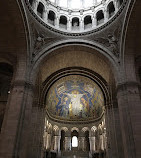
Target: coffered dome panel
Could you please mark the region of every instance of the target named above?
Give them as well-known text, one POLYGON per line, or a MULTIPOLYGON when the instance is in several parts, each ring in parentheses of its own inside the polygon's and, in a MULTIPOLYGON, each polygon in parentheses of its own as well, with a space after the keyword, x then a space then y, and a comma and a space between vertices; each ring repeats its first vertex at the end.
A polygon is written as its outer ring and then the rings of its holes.
POLYGON ((96 119, 100 118, 103 114, 104 110, 104 97, 102 92, 100 88, 95 82, 88 78, 83 76, 77 75, 69 75, 60 79, 52 85, 48 92, 46 99, 46 109, 49 115, 50 115, 56 118, 68 120, 80 120, 87 119, 85 120, 92 119, 96 119))

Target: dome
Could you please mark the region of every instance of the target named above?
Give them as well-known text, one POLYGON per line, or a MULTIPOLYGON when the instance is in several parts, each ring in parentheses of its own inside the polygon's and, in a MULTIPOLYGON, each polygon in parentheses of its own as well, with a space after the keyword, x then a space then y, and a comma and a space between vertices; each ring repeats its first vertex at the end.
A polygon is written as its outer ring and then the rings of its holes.
POLYGON ((73 10, 74 9, 83 9, 91 7, 95 5, 97 5, 101 3, 103 1, 101 0, 50 0, 51 3, 60 7, 71 9, 73 10))
POLYGON ((96 119, 100 118, 103 114, 104 106, 104 99, 103 94, 100 88, 95 82, 88 78, 83 76, 77 75, 69 75, 71 76, 64 77, 55 82, 51 87, 48 92, 46 99, 46 109, 49 115, 56 118, 68 120, 83 120, 96 119))
POLYGON ((40 0, 28 0, 27 4, 29 9, 39 22, 49 29, 61 33, 69 34, 74 35, 78 34, 80 35, 85 34, 89 32, 96 31, 98 31, 103 28, 103 24, 106 28, 106 23, 108 22, 109 23, 114 21, 112 19, 117 15, 120 15, 116 13, 118 12, 120 13, 123 8, 122 6, 123 0, 40 0))

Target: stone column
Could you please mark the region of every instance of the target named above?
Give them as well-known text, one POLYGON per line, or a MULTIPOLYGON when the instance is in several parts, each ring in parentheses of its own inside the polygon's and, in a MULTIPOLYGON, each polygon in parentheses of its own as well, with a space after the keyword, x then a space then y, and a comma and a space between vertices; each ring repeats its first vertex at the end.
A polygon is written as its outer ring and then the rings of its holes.
POLYGON ((71 31, 72 25, 70 18, 67 23, 67 30, 70 31, 71 31))
POLYGON ((97 26, 97 22, 96 15, 94 15, 92 19, 92 27, 96 28, 95 27, 97 26))
POLYGON ((58 153, 60 150, 60 136, 54 136, 54 150, 58 153))
POLYGON ((58 29, 59 27, 59 17, 57 16, 55 20, 55 25, 58 29))
POLYGON ((37 11, 38 3, 39 3, 38 0, 35 0, 35 2, 33 8, 34 11, 37 15, 37 11))
POLYGON ((106 23, 107 22, 109 17, 107 9, 105 9, 104 12, 104 23, 106 23))
POLYGON ((115 9, 115 13, 119 12, 118 11, 118 2, 117 1, 113 1, 115 9))
POLYGON ((47 10, 46 9, 43 13, 43 19, 45 22, 46 24, 47 22, 47 18, 48 18, 47 14, 47 10))
POLYGON ((81 19, 80 24, 80 31, 84 31, 84 23, 83 19, 81 19))
POLYGON ((96 142, 95 136, 91 136, 90 138, 89 136, 90 146, 90 151, 92 155, 96 150, 96 146, 95 142, 96 142))
POLYGON ((21 131, 24 112, 25 104, 31 104, 32 102, 33 85, 26 80, 25 77, 26 72, 27 74, 26 67, 27 63, 26 62, 26 56, 24 50, 18 50, 20 51, 16 54, 20 54, 17 59, 18 62, 15 71, 11 85, 10 93, 9 95, 4 118, 3 123, 1 130, 0 140, 0 157, 3 158, 11 158, 15 157, 17 148, 18 148, 20 136, 21 131), (30 102, 26 102, 27 99, 30 102))
MULTIPOLYGON (((136 154, 136 157, 141 157, 141 150, 139 149, 141 145, 141 121, 139 121, 141 117, 141 103, 138 86, 138 83, 134 81, 130 80, 130 81, 118 85, 117 90, 117 96, 119 108, 120 120, 123 143, 124 151, 124 157, 133 158, 134 158, 136 154)), ((131 78, 133 74, 129 76, 131 78)), ((131 71, 132 71, 132 69, 128 69, 131 71)), ((129 64, 129 61, 128 62, 129 64)))
POLYGON ((83 151, 87 150, 86 149, 86 145, 85 147, 86 144, 85 137, 80 137, 80 144, 81 148, 79 148, 83 151))
POLYGON ((107 138, 107 142, 108 146, 107 147, 107 151, 108 157, 113 157, 118 158, 117 154, 117 150, 116 135, 116 130, 117 130, 119 129, 115 129, 114 115, 113 106, 114 105, 110 104, 106 106, 106 112, 105 116, 106 122, 107 138))
POLYGON ((49 150, 51 149, 51 134, 49 133, 47 133, 46 145, 46 149, 49 150))
POLYGON ((65 151, 70 151, 71 149, 71 134, 69 133, 68 132, 65 136, 64 145, 65 151))
POLYGON ((100 134, 99 137, 99 150, 105 151, 104 150, 104 145, 103 134, 100 134))

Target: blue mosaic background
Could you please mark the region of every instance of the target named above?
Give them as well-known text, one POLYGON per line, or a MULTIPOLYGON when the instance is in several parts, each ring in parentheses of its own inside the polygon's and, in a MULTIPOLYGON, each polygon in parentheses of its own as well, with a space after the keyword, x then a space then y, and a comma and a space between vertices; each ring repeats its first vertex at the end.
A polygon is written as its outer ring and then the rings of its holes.
POLYGON ((50 89, 48 93, 46 101, 46 105, 48 112, 55 116, 70 119, 80 119, 87 118, 91 117, 96 118, 100 117, 103 111, 104 107, 104 100, 102 92, 98 85, 91 80, 85 77, 79 76, 69 76, 64 78, 63 78, 56 82, 50 89))

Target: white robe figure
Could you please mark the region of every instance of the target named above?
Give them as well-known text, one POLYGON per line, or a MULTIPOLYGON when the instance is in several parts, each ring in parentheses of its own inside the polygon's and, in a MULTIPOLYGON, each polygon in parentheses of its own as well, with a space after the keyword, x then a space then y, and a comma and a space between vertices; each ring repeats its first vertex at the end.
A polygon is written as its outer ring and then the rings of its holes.
POLYGON ((83 95, 84 94, 68 94, 70 93, 66 94, 71 98, 72 107, 72 111, 73 115, 77 115, 79 113, 80 109, 80 100, 83 95), (79 111, 78 112, 78 110, 79 110, 79 111))

